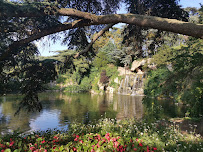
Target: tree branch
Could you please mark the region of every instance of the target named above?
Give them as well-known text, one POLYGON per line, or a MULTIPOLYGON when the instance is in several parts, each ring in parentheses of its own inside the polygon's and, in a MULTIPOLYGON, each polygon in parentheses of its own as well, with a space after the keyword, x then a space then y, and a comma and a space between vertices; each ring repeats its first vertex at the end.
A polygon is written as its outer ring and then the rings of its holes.
POLYGON ((192 36, 198 38, 202 38, 203 40, 203 25, 201 24, 197 24, 185 22, 174 19, 161 18, 159 17, 142 15, 134 14, 119 14, 101 15, 97 15, 86 12, 83 12, 75 9, 69 8, 58 8, 49 6, 42 6, 34 7, 34 13, 29 9, 25 9, 25 6, 28 6, 28 4, 24 6, 23 4, 19 5, 14 12, 10 11, 8 12, 10 13, 6 13, 5 14, 4 9, 0 11, 0 17, 38 17, 46 15, 58 15, 67 16, 78 17, 84 19, 86 19, 91 21, 91 25, 108 24, 123 23, 132 24, 144 27, 147 27, 161 30, 166 31, 192 36))
MULTIPOLYGON (((70 23, 62 24, 56 26, 45 30, 43 30, 39 32, 37 31, 36 33, 32 33, 29 37, 18 41, 14 41, 8 48, 0 57, 0 61, 2 61, 6 58, 7 58, 10 53, 20 46, 22 46, 28 43, 41 38, 42 37, 59 32, 79 27, 89 26, 91 24, 85 20, 80 19, 82 20, 77 20, 70 23)), ((14 54, 18 52, 13 52, 14 54)))
POLYGON ((108 24, 107 26, 100 31, 94 36, 92 40, 84 50, 78 53, 73 57, 76 58, 77 58, 81 55, 89 51, 92 46, 97 39, 101 36, 110 28, 114 25, 116 24, 108 24))
MULTIPOLYGON (((52 34, 70 29, 87 26, 93 25, 108 24, 125 23, 130 24, 151 28, 178 33, 203 39, 203 24, 197 24, 185 22, 174 19, 170 19, 157 17, 153 16, 149 16, 134 14, 119 14, 101 15, 97 15, 85 12, 83 12, 70 8, 64 8, 60 9, 55 9, 57 13, 55 14, 70 16, 75 16, 84 19, 76 20, 70 23, 66 23, 47 29, 41 31, 37 33, 35 33, 31 35, 27 38, 17 41, 13 42, 9 47, 7 51, 0 56, 0 61, 1 61, 7 57, 9 53, 10 52, 17 47, 33 41, 45 36, 52 34)), ((27 14, 21 10, 22 11, 17 11, 13 14, 11 13, 3 13, 0 10, 0 17, 2 17, 2 13, 3 17, 8 17, 5 15, 12 15, 20 17, 27 16, 28 18, 31 13, 27 13, 27 14)), ((33 17, 36 13, 36 16, 40 14, 41 15, 48 15, 49 13, 47 14, 43 11, 39 10, 40 13, 35 12, 30 16, 33 17)))

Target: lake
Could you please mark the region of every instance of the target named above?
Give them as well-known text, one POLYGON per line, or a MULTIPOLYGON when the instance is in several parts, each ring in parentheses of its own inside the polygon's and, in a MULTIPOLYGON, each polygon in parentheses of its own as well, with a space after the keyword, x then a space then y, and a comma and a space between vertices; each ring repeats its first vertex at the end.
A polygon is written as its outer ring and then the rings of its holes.
POLYGON ((0 97, 0 127, 1 135, 16 130, 27 132, 40 130, 55 129, 53 128, 62 129, 68 129, 68 125, 73 122, 78 122, 85 123, 94 122, 102 118, 111 118, 119 120, 127 118, 132 118, 141 119, 146 118, 150 120, 155 118, 158 119, 165 119, 173 117, 181 117, 185 115, 185 110, 183 106, 179 106, 172 101, 168 100, 163 100, 159 101, 151 98, 147 98, 143 96, 131 96, 114 94, 98 95, 94 95, 87 93, 70 94, 66 94, 58 92, 48 92, 39 94, 40 101, 42 102, 43 108, 40 112, 27 113, 26 111, 21 111, 19 115, 13 116, 18 108, 18 103, 21 101, 22 97, 21 95, 8 95, 0 97))

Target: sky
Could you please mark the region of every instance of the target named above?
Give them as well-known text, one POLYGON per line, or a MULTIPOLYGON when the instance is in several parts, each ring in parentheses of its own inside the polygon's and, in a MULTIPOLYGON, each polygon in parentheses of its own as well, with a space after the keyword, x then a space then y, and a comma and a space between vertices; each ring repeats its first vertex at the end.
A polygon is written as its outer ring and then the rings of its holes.
MULTIPOLYGON (((47 38, 48 37, 45 37, 39 40, 40 41, 35 41, 35 43, 37 46, 40 52, 40 55, 43 56, 48 56, 55 55, 54 51, 65 50, 67 49, 67 46, 61 45, 61 41, 58 41, 55 43, 50 42, 47 38)), ((188 7, 195 7, 200 8, 200 4, 199 3, 203 4, 203 0, 180 0, 179 6, 180 4, 183 8, 188 7)), ((123 7, 121 7, 121 10, 117 12, 120 13, 126 13, 125 8, 123 7)), ((115 25, 118 27, 122 25, 123 24, 117 24, 119 25, 115 25)))

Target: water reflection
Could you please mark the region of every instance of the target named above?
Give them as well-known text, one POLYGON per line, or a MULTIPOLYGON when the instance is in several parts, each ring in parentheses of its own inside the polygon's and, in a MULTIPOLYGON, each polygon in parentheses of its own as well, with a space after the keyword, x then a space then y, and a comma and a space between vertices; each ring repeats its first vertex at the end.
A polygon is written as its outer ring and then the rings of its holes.
POLYGON ((122 95, 118 95, 117 98, 117 102, 114 102, 113 109, 116 111, 118 111, 118 113, 116 117, 118 120, 121 119, 127 118, 131 118, 135 117, 136 119, 140 119, 142 118, 144 113, 143 112, 143 106, 142 102, 143 96, 134 96, 122 95))
POLYGON ((143 96, 136 96, 118 95, 108 94, 104 95, 80 94, 64 94, 57 92, 48 92, 40 95, 40 99, 44 108, 41 112, 27 113, 25 111, 21 111, 20 115, 14 116, 17 109, 17 104, 23 97, 16 95, 11 95, 5 96, 0 98, 0 130, 2 134, 18 129, 22 131, 44 130, 58 128, 67 128, 69 123, 75 122, 79 122, 86 123, 93 122, 103 117, 112 118, 117 118, 118 120, 128 118, 133 118, 140 119, 144 117, 151 119, 151 117, 161 118, 167 116, 174 116, 181 113, 181 109, 177 109, 177 107, 173 103, 167 102, 162 102, 144 98, 143 100, 143 96), (170 110, 163 110, 165 108, 170 110), (144 105, 142 103, 144 100, 144 105), (167 108, 170 106, 172 108, 167 108))

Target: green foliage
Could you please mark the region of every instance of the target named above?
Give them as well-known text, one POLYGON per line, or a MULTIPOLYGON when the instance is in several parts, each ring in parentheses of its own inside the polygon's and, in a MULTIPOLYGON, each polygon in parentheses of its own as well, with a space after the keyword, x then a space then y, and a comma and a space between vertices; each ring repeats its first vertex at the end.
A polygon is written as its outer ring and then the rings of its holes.
MULTIPOLYGON (((171 63, 170 61, 175 55, 176 53, 177 55, 177 51, 173 48, 169 47, 171 46, 166 45, 162 45, 159 49, 158 47, 158 53, 153 56, 154 61, 153 59, 152 63, 153 61, 157 66, 161 66, 166 65, 171 63)), ((181 46, 178 46, 179 49, 181 46)))
POLYGON ((67 79, 68 78, 66 74, 59 74, 56 80, 57 84, 62 83, 64 83, 67 79))
POLYGON ((164 93, 165 89, 163 85, 168 77, 169 77, 170 73, 170 71, 165 67, 161 67, 163 68, 156 69, 158 70, 150 71, 148 74, 147 80, 145 84, 145 89, 144 91, 145 95, 150 96, 156 97, 162 95, 164 93))
POLYGON ((116 66, 112 64, 110 64, 105 68, 106 70, 106 75, 112 79, 116 78, 117 77, 119 73, 116 66))
POLYGON ((89 78, 88 77, 84 77, 81 82, 80 85, 70 85, 65 88, 65 91, 68 92, 88 92, 91 88, 91 82, 89 78))
POLYGON ((96 56, 93 62, 93 66, 94 66, 99 69, 101 69, 103 67, 107 66, 108 63, 110 63, 108 56, 107 58, 107 53, 103 51, 100 51, 96 56))
POLYGON ((166 49, 160 52, 154 56, 156 62, 159 68, 157 70, 149 72, 148 79, 146 84, 145 93, 147 95, 154 96, 158 96, 163 95, 172 97, 178 101, 183 103, 189 105, 188 112, 191 116, 198 117, 203 115, 203 95, 202 97, 203 87, 202 79, 203 71, 203 64, 202 66, 203 60, 203 44, 201 39, 193 39, 193 38, 188 41, 186 46, 182 46, 176 47, 170 49, 170 48, 165 47, 166 49), (168 64, 169 62, 172 66, 170 71, 165 68, 163 69, 164 64, 168 64))
MULTIPOLYGON (((147 28, 143 28, 135 25, 127 25, 124 30, 123 33, 123 42, 126 47, 132 47, 135 53, 136 51, 135 55, 139 58, 143 57, 145 55, 151 55, 155 54, 156 48, 163 44, 165 40, 162 37, 168 33, 163 32, 160 30, 152 30, 147 28)), ((143 1, 133 0, 125 0, 125 2, 128 6, 128 9, 129 13, 144 15, 155 16, 173 19, 184 20, 182 21, 187 21, 188 16, 189 16, 187 12, 178 5, 178 0, 172 0, 168 1, 158 0, 143 1)))

